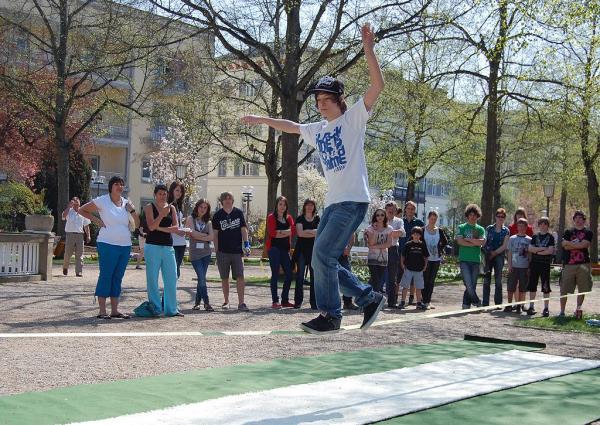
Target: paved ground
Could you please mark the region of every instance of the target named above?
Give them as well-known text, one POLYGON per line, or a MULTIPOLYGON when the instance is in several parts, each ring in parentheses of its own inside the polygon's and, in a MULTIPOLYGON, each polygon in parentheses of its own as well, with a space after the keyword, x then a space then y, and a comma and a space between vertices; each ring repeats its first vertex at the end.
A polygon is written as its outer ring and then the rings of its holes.
MULTIPOLYGON (((518 328, 510 325, 518 319, 515 315, 493 312, 434 318, 375 327, 367 332, 347 331, 327 337, 317 337, 306 334, 286 334, 263 336, 171 336, 149 337, 98 337, 26 339, 0 338, 0 368, 3 372, 0 382, 0 394, 10 394, 87 383, 92 383, 202 368, 256 362, 271 359, 330 352, 351 351, 368 347, 462 339, 465 333, 500 338, 546 342, 546 353, 598 359, 600 355, 599 336, 518 328)), ((194 272, 190 266, 183 267, 178 293, 179 302, 186 317, 180 318, 140 319, 103 321, 95 318, 97 311, 93 296, 98 270, 96 266, 86 266, 83 278, 63 277, 59 266, 55 266, 53 282, 0 284, 0 333, 43 332, 231 331, 236 330, 298 330, 299 322, 312 318, 315 313, 308 309, 271 311, 269 287, 250 285, 247 289, 247 302, 252 311, 243 314, 233 310, 210 313, 191 311, 195 290, 194 272)), ((130 312, 145 299, 145 271, 129 267, 123 284, 122 311, 130 312)), ((443 285, 435 288, 433 302, 437 308, 433 312, 459 309, 463 287, 456 285, 443 285)), ((585 311, 600 312, 600 293, 596 292, 586 298, 585 311)), ((223 299, 219 284, 209 284, 209 295, 214 306, 220 305, 223 299)), ((407 315, 424 314, 410 311, 383 311, 381 320, 398 318, 407 315)), ((247 269, 248 275, 267 277, 268 269, 256 266, 247 269)), ((344 324, 359 324, 363 316, 353 313, 344 318, 344 324)), ((557 301, 552 301, 551 311, 556 314, 558 307, 557 301)), ((209 276, 216 277, 216 269, 211 266, 209 276)), ((568 311, 574 310, 574 301, 569 301, 568 311)), ((231 300, 235 303, 236 295, 233 286, 231 300)))

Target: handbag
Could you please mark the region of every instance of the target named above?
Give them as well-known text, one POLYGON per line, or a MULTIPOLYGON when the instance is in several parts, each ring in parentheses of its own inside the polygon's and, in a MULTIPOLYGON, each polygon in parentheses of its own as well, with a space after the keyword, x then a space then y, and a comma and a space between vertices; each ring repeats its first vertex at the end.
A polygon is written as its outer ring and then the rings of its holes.
POLYGON ((54 248, 53 254, 55 258, 60 258, 64 257, 65 247, 65 239, 64 237, 60 237, 60 239, 54 248))
POLYGON ((133 310, 136 317, 157 317, 161 314, 156 309, 154 305, 148 301, 145 301, 133 310))

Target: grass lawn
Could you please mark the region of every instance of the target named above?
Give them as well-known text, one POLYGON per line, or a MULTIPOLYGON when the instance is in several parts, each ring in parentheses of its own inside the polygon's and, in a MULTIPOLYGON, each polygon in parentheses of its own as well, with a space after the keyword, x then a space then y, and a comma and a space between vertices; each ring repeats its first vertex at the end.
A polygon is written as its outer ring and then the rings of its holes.
POLYGON ((536 328, 541 329, 575 332, 583 332, 596 334, 600 334, 600 327, 594 327, 586 324, 586 320, 591 319, 600 319, 600 314, 584 314, 583 320, 579 320, 572 316, 560 317, 538 317, 530 319, 522 319, 516 322, 515 326, 536 328))

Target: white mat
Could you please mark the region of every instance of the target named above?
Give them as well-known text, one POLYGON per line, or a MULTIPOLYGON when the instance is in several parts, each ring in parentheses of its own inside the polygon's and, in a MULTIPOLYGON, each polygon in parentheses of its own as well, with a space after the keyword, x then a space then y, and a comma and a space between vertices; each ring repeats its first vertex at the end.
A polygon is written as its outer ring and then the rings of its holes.
POLYGON ((600 361, 586 360, 515 350, 505 352, 436 362, 379 373, 359 375, 220 398, 153 411, 85 423, 103 425, 159 424, 188 425, 194 424, 225 425, 243 424, 247 425, 332 424, 360 424, 369 423, 504 389, 584 370, 600 367, 600 361))

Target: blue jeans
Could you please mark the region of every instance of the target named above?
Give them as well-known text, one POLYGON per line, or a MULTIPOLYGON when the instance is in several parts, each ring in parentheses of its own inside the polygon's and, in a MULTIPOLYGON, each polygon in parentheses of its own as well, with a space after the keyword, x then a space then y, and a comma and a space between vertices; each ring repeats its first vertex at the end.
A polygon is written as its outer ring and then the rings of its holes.
POLYGON ((97 247, 99 262, 99 275, 96 288, 95 295, 99 297, 108 298, 106 297, 119 298, 121 291, 121 283, 128 263, 131 250, 131 246, 120 246, 101 242, 97 242, 97 247))
POLYGON ((503 295, 502 294, 502 272, 504 264, 504 254, 500 254, 489 260, 486 259, 483 287, 482 305, 487 306, 489 305, 491 281, 491 275, 493 270, 495 280, 494 297, 494 303, 497 305, 502 304, 503 295))
POLYGON ((176 263, 177 271, 177 276, 179 279, 180 275, 180 267, 182 263, 185 253, 186 249, 186 245, 181 245, 183 246, 173 246, 175 254, 176 263))
POLYGON ((297 269, 294 298, 294 304, 297 306, 301 306, 304 298, 304 286, 305 280, 304 278, 307 268, 310 275, 309 287, 310 285, 309 299, 311 308, 316 309, 316 304, 314 290, 314 270, 302 253, 301 252, 297 255, 296 264, 297 269))
POLYGON ((275 247, 271 247, 268 252, 271 271, 270 288, 271 288, 272 302, 277 303, 279 302, 278 291, 278 281, 280 266, 283 268, 285 276, 284 285, 282 290, 281 299, 282 303, 289 303, 289 291, 291 286, 292 274, 291 259, 288 251, 275 247))
POLYGON ((477 280, 479 275, 479 270, 480 264, 478 263, 460 261, 460 269, 463 280, 465 286, 465 290, 463 296, 463 308, 470 308, 472 304, 479 307, 481 304, 479 297, 477 296, 476 289, 477 280))
POLYGON ((342 295, 354 297, 357 305, 363 307, 375 301, 375 294, 371 286, 363 283, 353 274, 339 264, 339 260, 350 237, 362 221, 368 209, 369 204, 347 201, 328 206, 321 217, 313 251, 312 264, 315 274, 315 292, 318 309, 322 312, 327 313, 336 318, 342 318, 341 303, 339 293, 341 289, 342 295))
POLYGON ((198 282, 197 285, 197 290, 195 300, 195 304, 198 305, 202 302, 205 304, 209 304, 209 299, 207 289, 206 275, 210 262, 211 258, 210 254, 206 256, 201 258, 193 261, 191 263, 197 275, 198 282))
POLYGON ((178 312, 176 296, 177 282, 177 275, 175 253, 172 246, 166 246, 150 244, 146 243, 144 251, 146 262, 146 267, 147 289, 149 301, 154 305, 156 311, 163 312, 162 304, 164 303, 164 312, 165 316, 173 316, 178 312), (158 281, 160 271, 162 273, 163 283, 163 303, 161 303, 161 299, 158 281))

